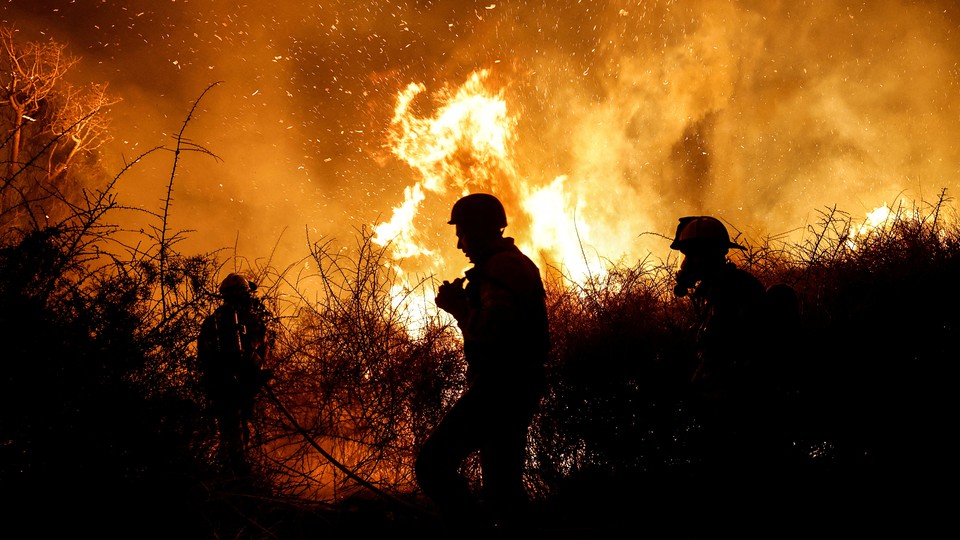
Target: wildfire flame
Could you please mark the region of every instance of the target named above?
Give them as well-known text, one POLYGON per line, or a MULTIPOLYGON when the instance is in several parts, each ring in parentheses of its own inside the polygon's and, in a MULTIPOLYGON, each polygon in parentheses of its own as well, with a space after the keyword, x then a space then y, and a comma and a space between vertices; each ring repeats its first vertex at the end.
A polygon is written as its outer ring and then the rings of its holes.
POLYGON ((884 204, 867 213, 863 222, 858 224, 854 224, 850 227, 848 240, 846 242, 848 247, 852 250, 856 250, 858 245, 857 239, 866 236, 875 232, 884 230, 890 223, 892 211, 885 202, 884 204))
POLYGON ((484 82, 489 72, 477 71, 462 86, 456 90, 443 89, 440 93, 441 103, 433 117, 418 117, 413 106, 415 98, 426 90, 424 84, 411 84, 398 96, 389 140, 393 154, 409 165, 421 177, 417 183, 404 189, 404 201, 393 209, 393 219, 374 227, 374 242, 380 245, 390 245, 393 256, 400 261, 418 257, 427 261, 426 270, 440 270, 446 262, 421 239, 423 234, 417 227, 417 219, 427 197, 442 196, 453 190, 458 197, 471 191, 496 191, 514 175, 509 150, 515 121, 509 116, 502 94, 493 94, 485 88, 484 82))
MULTIPOLYGON (((449 250, 436 249, 437 241, 431 227, 438 219, 445 225, 450 207, 457 198, 471 192, 493 192, 503 201, 507 211, 511 234, 524 252, 539 259, 541 271, 556 270, 573 283, 582 284, 590 278, 602 277, 608 269, 600 262, 605 252, 598 250, 592 255, 593 224, 602 212, 592 212, 585 193, 576 192, 570 186, 586 186, 592 182, 573 181, 565 174, 545 183, 522 175, 515 160, 516 128, 518 117, 510 113, 503 89, 496 91, 489 89, 489 70, 479 70, 472 73, 460 87, 442 87, 433 97, 435 113, 419 114, 418 99, 426 93, 427 87, 420 83, 409 84, 397 97, 389 140, 392 153, 412 168, 419 180, 404 189, 404 200, 393 209, 392 219, 374 226, 373 242, 388 248, 401 282, 393 288, 394 307, 411 315, 410 331, 415 332, 422 326, 417 322, 438 314, 432 299, 412 295, 405 277, 410 269, 430 275, 450 275, 449 250)), ((860 239, 885 228, 904 216, 884 204, 867 213, 865 220, 850 226, 847 247, 856 250, 860 239)), ((607 249, 611 244, 608 231, 602 233, 607 249)), ((456 245, 448 228, 446 245, 456 245)))
MULTIPOLYGON (((892 207, 886 203, 866 213, 863 222, 851 224, 848 233, 846 244, 848 249, 855 251, 860 247, 861 239, 890 230, 897 222, 911 222, 917 224, 929 223, 935 217, 931 214, 922 215, 917 204, 903 198, 892 207)), ((941 229, 936 232, 942 236, 945 232, 941 229)))
POLYGON ((374 243, 389 247, 394 260, 404 261, 424 272, 448 272, 446 258, 430 247, 425 238, 433 242, 419 225, 441 215, 445 224, 450 206, 458 198, 470 192, 490 192, 502 199, 507 211, 511 237, 515 235, 519 246, 530 255, 540 259, 542 272, 548 264, 561 269, 566 277, 578 281, 602 271, 599 265, 589 265, 581 243, 589 239, 590 227, 586 222, 574 222, 586 207, 583 198, 567 190, 567 176, 559 176, 544 185, 538 185, 537 179, 527 179, 520 175, 514 158, 515 128, 518 118, 509 112, 503 89, 495 91, 488 88, 489 70, 479 70, 472 73, 462 85, 455 89, 441 88, 434 97, 438 103, 434 115, 418 117, 413 101, 427 90, 423 84, 411 84, 399 94, 393 120, 390 144, 392 152, 416 171, 420 180, 404 189, 404 201, 394 208, 391 220, 374 226, 374 243), (439 203, 430 205, 438 214, 424 217, 422 213, 428 202, 439 203))

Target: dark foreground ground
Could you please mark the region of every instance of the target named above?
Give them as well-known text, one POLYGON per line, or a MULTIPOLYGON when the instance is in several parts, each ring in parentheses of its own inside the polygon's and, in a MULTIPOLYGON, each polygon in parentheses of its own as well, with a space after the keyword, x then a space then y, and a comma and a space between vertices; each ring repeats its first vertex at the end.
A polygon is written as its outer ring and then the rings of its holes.
POLYGON ((921 470, 884 470, 880 465, 846 470, 813 467, 787 475, 782 471, 771 471, 768 478, 639 478, 629 483, 586 482, 547 501, 535 501, 523 529, 471 528, 452 530, 437 520, 427 501, 414 497, 403 499, 372 494, 358 495, 335 507, 273 498, 247 484, 197 484, 191 500, 163 498, 157 493, 117 494, 69 491, 64 486, 42 497, 43 510, 25 498, 5 505, 3 538, 228 539, 415 538, 543 538, 547 539, 638 538, 690 539, 711 538, 939 538, 955 533, 955 525, 945 523, 944 516, 953 515, 956 507, 937 494, 940 488, 951 488, 945 470, 942 476, 921 476, 921 470))

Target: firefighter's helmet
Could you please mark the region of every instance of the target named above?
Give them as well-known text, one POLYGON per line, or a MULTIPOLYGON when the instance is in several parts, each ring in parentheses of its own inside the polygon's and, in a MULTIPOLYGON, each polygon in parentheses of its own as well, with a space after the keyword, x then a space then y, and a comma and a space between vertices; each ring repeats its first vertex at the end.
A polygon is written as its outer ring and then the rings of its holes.
POLYGON ((505 210, 501 202, 495 196, 485 193, 473 193, 463 197, 456 202, 452 208, 449 224, 460 225, 471 229, 484 228, 490 228, 503 229, 507 224, 505 210))
POLYGON ((256 289, 256 285, 249 281, 241 275, 236 273, 231 273, 222 281, 219 287, 219 291, 222 296, 230 296, 250 292, 256 289))
POLYGON ((675 237, 670 247, 685 253, 691 251, 719 251, 725 253, 730 249, 747 249, 743 246, 731 241, 726 228, 721 221, 713 217, 707 216, 687 216, 679 219, 675 237))

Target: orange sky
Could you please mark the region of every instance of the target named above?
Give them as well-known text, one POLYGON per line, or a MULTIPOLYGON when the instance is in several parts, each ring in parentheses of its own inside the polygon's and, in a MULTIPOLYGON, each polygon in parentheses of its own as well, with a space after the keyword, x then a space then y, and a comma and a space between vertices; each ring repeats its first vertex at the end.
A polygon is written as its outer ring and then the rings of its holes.
MULTIPOLYGON (((705 213, 720 216, 751 238, 803 229, 823 207, 836 205, 856 216, 903 196, 932 201, 943 187, 956 196, 960 173, 960 7, 953 1, 802 2, 750 1, 363 2, 356 1, 290 2, 215 0, 14 0, 0 4, 0 19, 19 28, 24 39, 55 39, 83 58, 73 75, 78 81, 104 81, 123 102, 112 109, 114 139, 103 159, 107 170, 119 172, 123 163, 156 145, 171 144, 192 104, 211 83, 223 81, 205 97, 185 134, 223 160, 196 154, 182 157, 174 187, 173 227, 197 231, 179 249, 190 251, 236 246, 245 258, 267 258, 277 245, 275 264, 282 266, 306 255, 306 238, 332 237, 349 248, 358 228, 388 220, 408 189, 423 181, 421 174, 393 152, 388 139, 397 98, 411 83, 424 85, 411 113, 431 119, 446 92, 461 87, 477 70, 488 70, 487 87, 502 98, 516 125, 510 148, 511 191, 561 182, 588 249, 612 260, 667 256, 669 241, 642 233, 672 234, 678 216, 705 213)), ((155 153, 124 176, 118 191, 127 203, 159 211, 170 174, 170 155, 155 153)), ((456 243, 445 212, 458 192, 435 193, 414 220, 426 243, 450 253, 456 243)), ((523 211, 510 200, 508 211, 519 225, 507 233, 524 238, 523 211)))

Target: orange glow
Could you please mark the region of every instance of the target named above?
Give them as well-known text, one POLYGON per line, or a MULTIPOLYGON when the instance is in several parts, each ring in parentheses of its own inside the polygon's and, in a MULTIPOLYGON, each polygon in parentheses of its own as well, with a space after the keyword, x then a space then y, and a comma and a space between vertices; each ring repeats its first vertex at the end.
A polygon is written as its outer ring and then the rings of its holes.
POLYGON ((420 180, 404 189, 404 201, 394 209, 392 219, 375 227, 374 243, 391 246, 394 257, 400 260, 421 257, 428 262, 422 270, 432 271, 445 269, 445 261, 423 243, 415 225, 415 218, 427 196, 445 195, 451 190, 458 197, 471 191, 488 190, 499 192, 498 185, 510 179, 512 166, 509 154, 509 142, 512 137, 512 120, 506 114, 506 105, 501 95, 490 94, 483 86, 487 71, 475 72, 458 90, 441 92, 441 103, 433 117, 419 118, 411 109, 413 100, 426 88, 421 84, 410 84, 398 97, 391 132, 391 149, 396 156, 414 169, 420 180))
MULTIPOLYGON (((348 247, 357 228, 375 226, 376 240, 402 263, 403 276, 456 277, 467 264, 446 221, 451 203, 465 191, 493 190, 505 202, 511 221, 507 231, 548 270, 555 267, 575 281, 602 273, 605 261, 629 263, 671 257, 668 239, 679 215, 716 214, 749 241, 771 236, 798 242, 825 206, 863 213, 904 193, 919 201, 946 188, 952 197, 960 186, 960 106, 957 69, 960 54, 954 1, 810 2, 609 1, 505 4, 460 2, 273 2, 240 4, 218 0, 209 2, 153 2, 132 10, 115 3, 68 2, 54 9, 44 2, 3 3, 0 14, 20 28, 23 39, 63 41, 83 59, 72 83, 104 82, 123 101, 110 109, 112 140, 102 148, 104 169, 112 174, 149 148, 170 142, 191 104, 210 83, 223 82, 205 98, 185 135, 222 159, 185 155, 175 182, 169 228, 196 231, 177 247, 185 252, 227 249, 248 261, 268 257, 278 269, 304 259, 304 229, 311 238, 334 238, 348 247)), ((119 183, 121 204, 156 212, 170 176, 170 154, 156 153, 136 164, 119 183)), ((134 231, 156 225, 147 214, 129 214, 122 225, 134 231)))
MULTIPOLYGON (((866 213, 863 221, 853 221, 849 230, 849 235, 845 245, 853 251, 859 248, 859 240, 874 234, 879 234, 889 230, 898 222, 926 223, 933 219, 932 214, 922 214, 918 205, 902 198, 892 207, 884 204, 866 213)), ((942 235, 942 230, 937 232, 942 235)))
MULTIPOLYGON (((603 273, 598 254, 588 254, 584 246, 590 244, 590 219, 579 219, 586 206, 578 195, 567 191, 567 178, 561 176, 543 186, 518 175, 514 155, 516 118, 509 113, 502 89, 496 93, 486 86, 489 70, 474 71, 460 87, 440 89, 434 97, 436 113, 417 117, 414 100, 427 89, 423 84, 411 84, 397 96, 390 150, 417 173, 418 182, 404 188, 404 202, 393 208, 392 219, 375 226, 375 244, 389 247, 397 272, 401 275, 412 270, 419 274, 449 276, 451 263, 429 244, 436 237, 417 225, 440 222, 441 225, 447 220, 432 220, 419 215, 427 199, 443 203, 437 206, 442 213, 459 197, 470 192, 492 192, 503 200, 508 214, 508 234, 516 231, 518 244, 526 252, 539 259, 542 272, 552 267, 574 282, 603 273), (599 258, 591 264, 591 255, 599 258)), ((430 298, 407 296, 409 289, 403 285, 394 286, 393 295, 396 307, 413 310, 426 316, 437 313, 430 298)), ((442 232, 454 244, 452 226, 442 232)), ((455 264, 459 266, 464 264, 462 256, 455 264)))
POLYGON ((863 223, 856 223, 851 225, 847 242, 848 247, 855 250, 857 247, 857 239, 875 232, 884 230, 890 224, 890 220, 897 216, 892 216, 890 207, 885 204, 867 213, 863 223))

